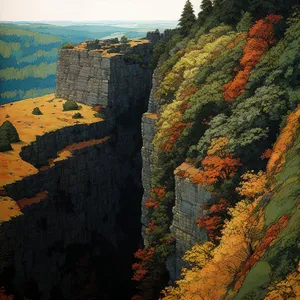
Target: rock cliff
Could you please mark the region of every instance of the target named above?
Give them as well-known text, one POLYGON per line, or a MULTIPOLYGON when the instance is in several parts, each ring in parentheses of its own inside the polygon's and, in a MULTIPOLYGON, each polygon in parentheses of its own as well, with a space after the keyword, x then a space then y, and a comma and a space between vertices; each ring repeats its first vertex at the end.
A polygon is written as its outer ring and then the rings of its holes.
POLYGON ((89 296, 95 296, 99 299, 117 299, 116 284, 122 291, 125 299, 131 295, 130 270, 134 252, 138 246, 140 238, 140 200, 142 196, 141 173, 141 114, 146 111, 150 92, 152 71, 147 65, 151 57, 152 44, 145 44, 129 50, 126 55, 119 55, 111 57, 102 57, 100 53, 89 51, 61 50, 59 55, 56 96, 91 105, 96 104, 106 108, 105 120, 86 125, 82 124, 66 127, 36 137, 35 141, 22 148, 20 156, 23 160, 38 168, 38 172, 13 183, 5 185, 1 202, 13 201, 20 207, 20 214, 1 223, 0 228, 0 283, 19 297, 25 296, 31 299, 76 299, 85 299, 89 296), (143 61, 137 61, 137 55, 143 56, 143 61), (113 272, 117 267, 120 275, 113 272))
POLYGON ((57 72, 57 79, 56 96, 69 99, 91 105, 95 104, 99 104, 113 110, 115 114, 119 114, 127 110, 131 104, 131 106, 137 105, 140 100, 140 96, 150 92, 152 71, 147 66, 150 60, 153 47, 151 43, 145 43, 131 48, 123 55, 116 55, 109 57, 103 56, 101 52, 94 51, 79 51, 72 49, 61 49, 59 53, 59 58, 57 72))

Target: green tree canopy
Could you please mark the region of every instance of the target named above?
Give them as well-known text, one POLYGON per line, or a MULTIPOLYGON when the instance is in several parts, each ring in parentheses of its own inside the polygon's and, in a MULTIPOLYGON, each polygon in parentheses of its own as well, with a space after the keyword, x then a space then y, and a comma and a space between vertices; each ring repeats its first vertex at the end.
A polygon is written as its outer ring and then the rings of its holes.
POLYGON ((253 24, 254 22, 251 13, 248 12, 244 12, 241 19, 239 23, 238 23, 236 28, 238 32, 247 32, 253 24))
POLYGON ((206 15, 210 14, 213 10, 212 1, 210 0, 202 0, 201 6, 200 7, 202 12, 206 15))
POLYGON ((180 31, 181 34, 185 36, 188 35, 189 32, 194 24, 195 24, 196 20, 193 7, 190 1, 191 0, 187 0, 184 7, 181 17, 179 21, 180 31))

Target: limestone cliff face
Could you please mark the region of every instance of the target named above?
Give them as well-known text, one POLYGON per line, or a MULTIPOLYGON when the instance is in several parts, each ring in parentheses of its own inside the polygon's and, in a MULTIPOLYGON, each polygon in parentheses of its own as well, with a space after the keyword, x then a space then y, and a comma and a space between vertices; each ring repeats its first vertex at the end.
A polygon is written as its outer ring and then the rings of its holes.
POLYGON ((195 243, 208 240, 207 234, 205 229, 201 229, 197 226, 196 221, 199 218, 207 214, 207 212, 203 207, 211 202, 212 198, 211 193, 201 186, 191 182, 189 177, 199 171, 186 163, 184 163, 175 170, 175 205, 173 208, 173 221, 170 229, 176 240, 175 264, 169 266, 170 278, 172 281, 179 278, 181 269, 184 265, 182 258, 184 254, 187 250, 190 250, 195 243), (178 176, 183 170, 186 175, 185 177, 178 176))
POLYGON ((145 234, 145 230, 148 224, 147 209, 145 206, 145 203, 150 196, 152 188, 152 183, 151 185, 152 177, 152 172, 154 156, 155 155, 154 150, 153 141, 156 131, 157 114, 157 110, 155 96, 155 92, 159 84, 159 80, 157 70, 155 70, 153 75, 152 82, 152 87, 148 104, 148 112, 143 115, 142 122, 142 138, 143 142, 142 153, 143 166, 142 171, 142 182, 144 190, 141 207, 142 236, 143 236, 145 246, 148 246, 147 236, 145 234))
POLYGON ((140 95, 148 94, 151 87, 151 82, 152 70, 145 66, 150 62, 153 45, 150 43, 136 46, 128 50, 125 55, 118 55, 110 57, 103 57, 100 52, 92 51, 87 51, 66 50, 62 49, 59 53, 59 59, 57 71, 57 79, 56 96, 91 105, 95 104, 99 104, 111 109, 116 113, 119 114, 127 110, 129 106, 137 104, 140 100, 140 95), (137 62, 133 59, 137 57, 142 60, 137 62))
MULTIPOLYGON (((199 217, 203 216, 207 213, 203 208, 203 204, 208 204, 211 200, 211 195, 206 189, 195 184, 190 181, 189 177, 199 171, 188 164, 184 163, 175 170, 175 205, 173 208, 173 221, 170 230, 175 239, 176 247, 175 253, 167 259, 166 266, 169 272, 170 280, 170 284, 180 277, 180 271, 184 264, 182 257, 186 251, 190 250, 195 243, 208 240, 208 238, 205 230, 198 227, 196 221, 199 217), (181 173, 186 173, 184 178, 176 175, 181 173)), ((142 178, 144 190, 141 209, 142 211, 141 221, 142 225, 142 234, 144 238, 145 247, 150 245, 145 234, 145 230, 148 224, 147 209, 144 204, 150 196, 152 185, 151 186, 153 167, 153 163, 155 156, 153 141, 156 131, 157 116, 158 108, 156 104, 155 93, 160 81, 159 75, 156 69, 153 75, 153 86, 151 92, 149 101, 148 112, 143 115, 142 124, 142 130, 143 144, 142 153, 143 163, 142 178)))
MULTIPOLYGON (((78 124, 37 137, 36 141, 23 148, 20 154, 23 159, 38 168, 39 172, 4 187, 7 195, 20 206, 22 214, 0 225, 0 283, 21 297, 25 296, 32 299, 75 299, 87 299, 83 292, 85 287, 93 283, 96 291, 93 295, 101 299, 117 299, 117 295, 121 289, 126 300, 130 292, 132 253, 137 249, 140 236, 139 220, 140 216, 140 200, 142 196, 141 173, 141 116, 146 110, 150 92, 152 71, 143 64, 121 55, 110 58, 104 58, 92 51, 61 50, 59 54, 56 96, 89 104, 99 104, 107 107, 107 113, 105 120, 89 125, 78 124), (62 159, 60 156, 71 147, 71 155, 62 159), (119 270, 118 276, 115 269, 119 270)), ((152 45, 137 48, 140 54, 145 53, 145 60, 150 60, 152 45)))

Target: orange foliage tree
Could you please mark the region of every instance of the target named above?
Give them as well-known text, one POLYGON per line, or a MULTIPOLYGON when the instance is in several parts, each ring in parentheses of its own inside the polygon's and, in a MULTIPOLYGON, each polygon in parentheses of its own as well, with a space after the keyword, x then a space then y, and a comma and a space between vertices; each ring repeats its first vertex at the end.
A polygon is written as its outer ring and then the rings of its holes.
POLYGON ((263 19, 257 21, 255 25, 250 29, 249 33, 249 37, 247 42, 243 50, 243 56, 240 62, 241 70, 237 74, 234 79, 223 86, 223 94, 226 101, 228 102, 242 94, 247 83, 252 69, 258 62, 263 55, 269 48, 269 47, 275 43, 275 36, 274 25, 278 23, 283 17, 279 15, 270 15, 263 19))
POLYGON ((142 280, 148 272, 149 266, 149 264, 152 258, 155 251, 155 248, 153 247, 150 248, 138 249, 134 255, 138 262, 134 263, 132 266, 132 268, 134 272, 133 280, 138 281, 142 280))
POLYGON ((281 168, 285 161, 285 155, 287 151, 294 141, 296 134, 297 130, 299 130, 300 126, 300 104, 297 109, 288 116, 286 125, 282 131, 275 144, 273 148, 273 152, 268 162, 267 169, 267 173, 277 173, 281 168))
POLYGON ((154 208, 154 209, 159 207, 160 203, 159 201, 165 196, 166 191, 166 187, 164 185, 163 187, 157 188, 153 188, 151 191, 151 195, 146 201, 144 205, 148 208, 154 208))
POLYGON ((225 157, 213 156, 207 156, 201 163, 204 171, 199 173, 190 180, 194 183, 199 183, 214 184, 221 180, 225 180, 234 176, 237 171, 239 166, 242 166, 242 164, 238 158, 233 158, 232 155, 227 154, 225 157))

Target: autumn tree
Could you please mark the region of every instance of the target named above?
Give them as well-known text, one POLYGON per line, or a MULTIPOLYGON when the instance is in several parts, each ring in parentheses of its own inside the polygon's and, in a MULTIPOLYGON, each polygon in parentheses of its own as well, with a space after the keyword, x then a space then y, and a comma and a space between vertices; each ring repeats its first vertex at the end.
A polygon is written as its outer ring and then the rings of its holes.
POLYGON ((201 164, 204 171, 196 175, 191 181, 195 183, 199 183, 214 184, 221 180, 225 180, 233 177, 237 171, 239 166, 242 166, 242 164, 238 158, 233 158, 232 155, 227 154, 225 157, 213 156, 208 156, 202 160, 201 164))
POLYGON ((267 191, 266 187, 267 181, 266 175, 263 171, 259 171, 257 174, 253 171, 249 171, 241 176, 242 180, 240 187, 236 188, 240 195, 248 198, 253 199, 258 196, 263 194, 267 191))
POLYGON ((275 43, 275 34, 274 25, 278 23, 282 20, 282 16, 276 15, 270 15, 263 19, 257 21, 255 25, 250 29, 249 33, 249 37, 247 42, 243 50, 243 56, 240 62, 241 70, 237 74, 234 79, 223 86, 223 94, 226 101, 230 101, 236 98, 243 93, 246 85, 249 79, 250 73, 251 71, 258 62, 263 55, 269 48, 269 47, 275 43))
POLYGON ((201 228, 205 228, 206 231, 211 241, 214 242, 221 236, 221 229, 223 228, 225 219, 228 216, 227 211, 229 207, 229 202, 224 199, 220 199, 217 203, 212 205, 208 211, 208 215, 201 217, 196 221, 197 225, 201 228))
POLYGON ((132 265, 132 268, 134 272, 133 280, 138 281, 142 280, 145 277, 149 270, 149 264, 152 258, 155 251, 155 248, 151 247, 151 248, 138 249, 134 255, 137 260, 137 262, 132 265))
POLYGON ((179 25, 181 34, 184 36, 188 35, 190 31, 194 24, 195 24, 196 20, 193 7, 190 1, 191 0, 187 0, 184 7, 181 17, 179 21, 179 25))

